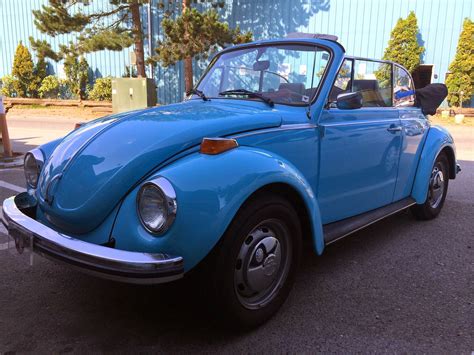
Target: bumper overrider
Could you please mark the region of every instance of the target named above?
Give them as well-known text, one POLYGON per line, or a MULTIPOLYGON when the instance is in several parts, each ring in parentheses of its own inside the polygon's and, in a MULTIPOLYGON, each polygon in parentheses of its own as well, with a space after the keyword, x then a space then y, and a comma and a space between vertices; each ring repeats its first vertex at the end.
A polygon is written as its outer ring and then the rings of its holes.
POLYGON ((181 278, 184 273, 184 262, 182 257, 169 255, 161 253, 148 253, 125 251, 85 242, 58 232, 42 224, 24 213, 26 209, 21 207, 23 200, 27 199, 25 193, 6 199, 3 203, 3 223, 7 229, 9 234, 15 241, 18 249, 27 244, 33 252, 42 256, 65 263, 87 273, 104 278, 131 283, 142 284, 157 284, 171 281, 181 278))

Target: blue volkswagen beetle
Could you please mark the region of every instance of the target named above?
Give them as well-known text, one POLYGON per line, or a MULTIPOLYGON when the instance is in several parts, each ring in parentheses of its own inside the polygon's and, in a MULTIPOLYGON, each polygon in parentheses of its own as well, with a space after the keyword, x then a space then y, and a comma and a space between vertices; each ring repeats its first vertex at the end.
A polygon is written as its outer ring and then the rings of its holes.
POLYGON ((228 319, 237 324, 252 326, 265 322, 283 304, 292 287, 304 240, 309 240, 316 254, 323 253, 325 246, 389 215, 410 207, 416 219, 433 219, 441 212, 450 180, 455 178, 460 169, 456 162, 454 140, 445 129, 431 125, 425 115, 443 100, 445 87, 414 91, 412 77, 403 67, 395 63, 346 56, 343 47, 331 36, 300 36, 285 39, 255 42, 226 49, 215 56, 197 86, 182 103, 109 116, 83 125, 62 139, 41 146, 26 155, 24 165, 28 191, 3 202, 4 222, 19 251, 29 250, 101 277, 133 283, 150 284, 174 281, 194 269, 203 272, 213 299, 228 319))

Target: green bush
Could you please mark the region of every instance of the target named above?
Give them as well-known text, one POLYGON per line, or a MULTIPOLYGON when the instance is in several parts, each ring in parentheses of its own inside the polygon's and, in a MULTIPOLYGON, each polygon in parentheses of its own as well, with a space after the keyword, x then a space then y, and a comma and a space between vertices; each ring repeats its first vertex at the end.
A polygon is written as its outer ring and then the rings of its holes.
POLYGON ((55 77, 57 76, 49 75, 44 78, 38 91, 41 98, 58 98, 60 90, 60 85, 59 80, 55 77))
POLYGON ((1 95, 9 97, 16 97, 17 95, 15 89, 15 83, 14 85, 15 80, 11 75, 7 75, 1 78, 1 84, 0 95, 1 95))
POLYGON ((89 93, 89 99, 93 100, 102 101, 110 101, 112 98, 112 82, 110 77, 107 77, 103 78, 98 78, 95 83, 92 90, 89 93))

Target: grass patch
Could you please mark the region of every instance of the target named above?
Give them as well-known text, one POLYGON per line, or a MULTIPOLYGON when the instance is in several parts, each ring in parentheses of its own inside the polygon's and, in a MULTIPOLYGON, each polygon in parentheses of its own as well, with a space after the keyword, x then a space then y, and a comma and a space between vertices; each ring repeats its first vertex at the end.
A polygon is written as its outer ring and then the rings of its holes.
POLYGON ((435 124, 444 125, 468 126, 470 127, 474 126, 474 117, 469 117, 465 116, 462 124, 459 124, 455 123, 455 117, 453 116, 445 117, 447 118, 440 116, 442 115, 438 114, 434 116, 431 116, 430 121, 435 124))

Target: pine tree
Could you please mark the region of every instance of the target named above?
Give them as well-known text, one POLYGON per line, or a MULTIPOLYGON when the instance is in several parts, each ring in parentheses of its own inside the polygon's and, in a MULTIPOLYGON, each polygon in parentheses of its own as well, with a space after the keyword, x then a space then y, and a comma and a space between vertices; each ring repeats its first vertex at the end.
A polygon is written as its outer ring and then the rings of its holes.
POLYGON ((137 59, 137 71, 139 76, 146 77, 145 68, 143 37, 143 32, 140 15, 141 6, 149 0, 109 0, 110 6, 96 12, 87 13, 83 10, 92 4, 94 0, 49 0, 49 4, 42 6, 41 10, 33 10, 34 22, 38 30, 53 37, 63 34, 76 34, 76 40, 71 42, 67 45, 60 46, 60 51, 56 53, 46 41, 41 41, 30 38, 33 48, 38 48, 48 57, 54 60, 64 59, 69 56, 80 56, 84 54, 107 49, 108 50, 119 51, 129 47, 134 43, 134 49, 137 59))
POLYGON ((448 68, 450 73, 446 80, 446 84, 448 88, 448 101, 450 105, 456 106, 460 106, 460 93, 463 93, 463 102, 469 102, 474 94, 474 22, 467 17, 464 21, 462 31, 460 35, 456 52, 455 58, 448 68))
POLYGON ((34 78, 34 65, 31 54, 26 46, 23 45, 21 40, 16 49, 14 58, 12 71, 12 75, 14 79, 13 85, 16 92, 19 97, 26 97, 30 92, 30 86, 34 78))
POLYGON ((162 26, 164 33, 164 40, 157 42, 156 55, 149 59, 153 62, 159 62, 166 67, 174 64, 181 60, 184 60, 185 70, 185 89, 188 93, 193 87, 193 80, 192 59, 197 56, 203 58, 207 58, 210 53, 230 44, 246 43, 252 40, 252 32, 241 32, 239 26, 232 30, 227 23, 219 21, 218 15, 216 11, 212 9, 201 13, 195 9, 190 7, 190 0, 184 0, 182 14, 175 19, 165 18, 162 22, 162 26))
POLYGON ((86 95, 89 79, 88 74, 89 70, 89 66, 86 59, 82 57, 78 60, 77 56, 69 55, 64 59, 64 71, 67 79, 67 83, 70 89, 72 94, 81 100, 86 99, 86 95))
POLYGON ((393 61, 402 65, 411 73, 421 64, 421 56, 424 52, 424 48, 418 42, 417 36, 419 32, 416 15, 412 10, 406 19, 400 18, 397 22, 391 33, 391 36, 383 56, 383 59, 393 61))

